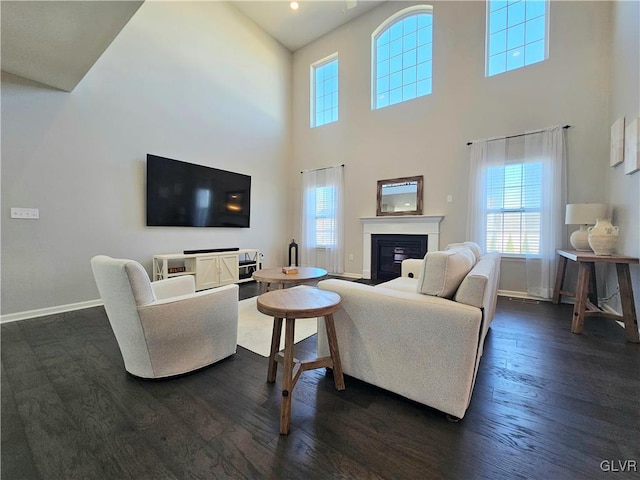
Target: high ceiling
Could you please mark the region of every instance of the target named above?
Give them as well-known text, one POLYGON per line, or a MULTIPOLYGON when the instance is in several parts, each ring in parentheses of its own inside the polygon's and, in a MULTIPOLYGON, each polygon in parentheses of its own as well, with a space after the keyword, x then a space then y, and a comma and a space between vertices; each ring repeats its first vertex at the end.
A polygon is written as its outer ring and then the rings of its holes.
POLYGON ((72 91, 143 3, 142 1, 11 1, 1 0, 1 22, 2 70, 65 91, 72 91))
MULTIPOLYGON (((115 1, 94 0, 76 1, 19 1, 1 0, 1 41, 2 51, 1 62, 2 70, 64 91, 72 91, 143 3, 137 0, 115 1)), ((291 11, 288 0, 268 1, 231 1, 234 6, 251 19, 288 49, 293 51, 385 2, 365 0, 298 0, 299 6, 297 11, 291 11)))
POLYGON ((291 51, 298 49, 340 26, 385 2, 369 0, 298 0, 299 7, 295 12, 290 8, 288 0, 278 0, 276 1, 236 1, 232 2, 235 6, 291 51))

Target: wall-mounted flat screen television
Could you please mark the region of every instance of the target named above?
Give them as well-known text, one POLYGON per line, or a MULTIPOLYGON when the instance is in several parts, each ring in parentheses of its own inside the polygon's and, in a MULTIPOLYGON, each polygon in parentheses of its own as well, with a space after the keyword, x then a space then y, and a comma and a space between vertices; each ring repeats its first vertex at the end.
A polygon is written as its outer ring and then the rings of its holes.
POLYGON ((248 228, 250 224, 250 208, 251 176, 147 154, 147 181, 146 204, 147 226, 217 227, 241 227, 248 228))

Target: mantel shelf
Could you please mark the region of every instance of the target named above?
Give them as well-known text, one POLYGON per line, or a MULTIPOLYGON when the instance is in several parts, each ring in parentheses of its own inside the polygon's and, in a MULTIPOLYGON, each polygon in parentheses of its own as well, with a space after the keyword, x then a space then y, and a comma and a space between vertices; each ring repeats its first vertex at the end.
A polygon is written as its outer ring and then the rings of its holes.
POLYGON ((443 215, 388 215, 383 216, 378 216, 358 217, 363 224, 368 223, 440 223, 444 217, 443 215))

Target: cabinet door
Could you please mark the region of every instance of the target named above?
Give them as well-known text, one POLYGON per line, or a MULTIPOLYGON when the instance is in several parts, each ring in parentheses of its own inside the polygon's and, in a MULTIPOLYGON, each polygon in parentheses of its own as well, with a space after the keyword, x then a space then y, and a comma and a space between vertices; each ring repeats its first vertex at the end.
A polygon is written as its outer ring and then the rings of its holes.
POLYGON ((218 258, 214 256, 209 257, 199 257, 196 261, 196 290, 200 290, 219 286, 218 263, 218 258))
POLYGON ((238 257, 236 253, 232 255, 225 255, 219 257, 219 271, 220 273, 219 282, 221 285, 230 284, 238 281, 239 277, 238 268, 238 257))

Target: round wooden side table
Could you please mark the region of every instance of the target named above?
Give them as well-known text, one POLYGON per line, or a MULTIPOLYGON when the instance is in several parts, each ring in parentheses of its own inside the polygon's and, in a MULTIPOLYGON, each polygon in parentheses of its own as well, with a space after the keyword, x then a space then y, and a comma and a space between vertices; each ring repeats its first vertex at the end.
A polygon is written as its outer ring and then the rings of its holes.
POLYGON ((287 274, 283 273, 282 268, 264 269, 258 270, 252 274, 252 278, 261 284, 263 291, 267 291, 274 285, 278 288, 283 288, 288 285, 297 285, 317 281, 327 276, 327 270, 315 267, 297 267, 299 273, 293 274, 287 274))
POLYGON ((283 363, 282 396, 280 422, 280 434, 288 434, 290 427, 292 396, 292 392, 301 373, 305 371, 324 367, 333 369, 335 388, 340 391, 345 389, 344 381, 334 323, 333 313, 341 308, 341 299, 338 294, 311 287, 299 287, 287 289, 276 290, 260 295, 257 300, 257 309, 262 313, 274 317, 272 339, 268 367, 267 382, 275 383, 278 362, 283 363), (330 357, 323 357, 308 361, 302 362, 294 357, 294 342, 295 318, 310 318, 324 316, 330 353, 330 357), (279 352, 280 339, 282 330, 283 319, 286 319, 285 336, 285 346, 283 351, 279 352))

